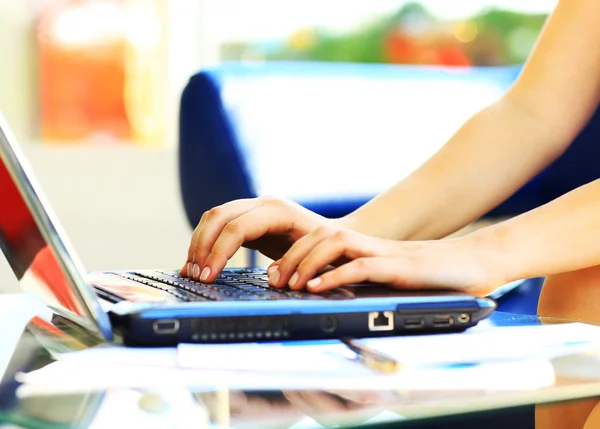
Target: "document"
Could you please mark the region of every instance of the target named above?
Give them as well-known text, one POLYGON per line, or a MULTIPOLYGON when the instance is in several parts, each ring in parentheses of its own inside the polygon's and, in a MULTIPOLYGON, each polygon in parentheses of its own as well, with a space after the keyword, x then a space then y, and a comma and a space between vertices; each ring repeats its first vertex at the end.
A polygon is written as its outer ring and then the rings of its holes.
POLYGON ((338 341, 330 342, 319 342, 264 343, 216 344, 182 344, 178 346, 179 365, 183 368, 211 370, 280 372, 313 373, 356 373, 364 370, 361 364, 351 359, 356 356, 344 345, 338 341))
POLYGON ((384 354, 405 367, 413 367, 455 365, 469 365, 475 363, 499 363, 509 361, 536 359, 550 360, 557 357, 572 354, 600 352, 600 327, 581 323, 505 327, 488 327, 480 329, 474 328, 462 333, 364 339, 356 342, 363 347, 384 354))
POLYGON ((263 372, 257 371, 223 371, 109 364, 89 364, 64 361, 59 361, 38 370, 17 376, 17 380, 22 383, 17 394, 21 396, 51 394, 64 394, 121 388, 160 389, 169 388, 185 388, 195 392, 212 391, 221 389, 240 390, 324 390, 379 391, 416 391, 439 390, 465 391, 469 390, 496 391, 529 391, 552 385, 555 380, 554 370, 549 362, 541 360, 527 360, 499 363, 481 364, 449 368, 438 367, 430 368, 410 368, 391 374, 374 373, 362 368, 352 374, 340 372, 295 372, 292 366, 288 371, 263 372))

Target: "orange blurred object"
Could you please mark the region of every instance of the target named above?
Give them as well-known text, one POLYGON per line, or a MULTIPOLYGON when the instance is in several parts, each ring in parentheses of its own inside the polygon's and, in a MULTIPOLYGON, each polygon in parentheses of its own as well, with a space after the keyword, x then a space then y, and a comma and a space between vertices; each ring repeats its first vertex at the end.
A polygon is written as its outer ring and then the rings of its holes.
POLYGON ((126 112, 124 97, 125 79, 124 61, 127 41, 125 34, 120 34, 115 21, 102 18, 119 13, 120 0, 84 1, 71 0, 52 3, 41 12, 37 30, 37 37, 39 45, 39 85, 42 140, 78 142, 100 137, 110 140, 127 140, 131 138, 132 131, 126 112))
POLYGON ((445 40, 443 35, 432 34, 427 37, 412 37, 403 33, 399 30, 394 30, 387 34, 384 40, 384 50, 387 63, 395 64, 409 64, 428 65, 451 66, 467 66, 471 65, 470 58, 459 48, 459 43, 454 40, 445 40))

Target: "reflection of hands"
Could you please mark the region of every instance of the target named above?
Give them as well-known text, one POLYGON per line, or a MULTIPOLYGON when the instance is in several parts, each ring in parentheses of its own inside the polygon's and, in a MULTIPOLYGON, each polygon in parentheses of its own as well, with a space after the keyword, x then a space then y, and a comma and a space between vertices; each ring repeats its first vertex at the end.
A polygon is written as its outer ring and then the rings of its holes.
POLYGON ((293 406, 325 427, 333 426, 348 423, 355 425, 363 422, 373 417, 381 411, 377 405, 382 405, 382 397, 378 392, 370 391, 285 391, 284 394, 293 406))
POLYGON ((368 420, 379 412, 384 401, 382 394, 371 391, 294 391, 280 392, 253 392, 233 391, 225 392, 227 400, 217 393, 205 393, 197 395, 210 412, 212 420, 225 426, 229 426, 229 422, 237 421, 246 426, 268 427, 272 422, 278 428, 282 422, 287 425, 299 421, 305 416, 310 417, 324 426, 329 426, 343 423, 346 419, 355 424, 368 420))
POLYGON ((216 422, 224 426, 228 426, 223 420, 244 422, 247 424, 255 422, 261 422, 265 424, 271 422, 283 421, 287 422, 300 420, 303 416, 302 412, 293 407, 287 399, 279 392, 257 392, 229 391, 226 402, 218 393, 206 393, 197 395, 207 408, 211 414, 211 418, 216 422), (223 411, 223 406, 229 407, 223 411))
POLYGON ((181 275, 210 282, 214 280, 224 267, 227 261, 242 246, 257 250, 271 258, 280 258, 288 249, 292 243, 320 226, 332 224, 336 222, 322 217, 290 201, 269 197, 261 197, 252 199, 236 200, 210 210, 204 213, 193 234, 188 251, 187 261, 181 271, 181 275))
POLYGON ((401 242, 370 237, 350 230, 323 226, 297 240, 280 260, 276 261, 269 270, 269 282, 272 286, 281 287, 288 285, 292 289, 297 290, 305 288, 312 292, 321 292, 345 285, 367 281, 390 284, 400 288, 412 288, 427 287, 457 289, 473 294, 485 294, 495 289, 488 278, 487 265, 483 260, 481 254, 465 237, 461 238, 424 242, 401 242), (339 266, 315 278, 319 271, 331 264, 339 266))

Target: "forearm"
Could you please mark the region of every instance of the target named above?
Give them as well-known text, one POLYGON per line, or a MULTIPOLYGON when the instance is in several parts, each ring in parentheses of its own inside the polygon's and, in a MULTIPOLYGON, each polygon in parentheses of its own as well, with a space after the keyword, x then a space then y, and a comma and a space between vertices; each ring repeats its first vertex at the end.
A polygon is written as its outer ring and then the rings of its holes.
POLYGON ((412 174, 344 219, 343 223, 360 232, 384 238, 405 240, 432 239, 443 237, 461 228, 487 212, 509 196, 562 153, 569 142, 569 136, 555 132, 534 115, 509 98, 505 98, 481 111, 462 126, 440 151, 412 174))
POLYGON ((507 221, 475 232, 463 238, 464 242, 482 257, 485 265, 490 269, 490 277, 495 285, 518 279, 545 276, 600 265, 600 180, 596 180, 561 197, 543 206, 507 221))

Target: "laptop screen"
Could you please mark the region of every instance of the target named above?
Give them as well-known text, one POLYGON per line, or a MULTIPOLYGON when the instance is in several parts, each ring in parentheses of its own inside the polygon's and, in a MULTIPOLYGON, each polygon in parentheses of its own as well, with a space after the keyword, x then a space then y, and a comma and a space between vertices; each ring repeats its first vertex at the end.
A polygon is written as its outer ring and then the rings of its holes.
POLYGON ((107 315, 101 311, 99 303, 90 287, 84 283, 79 265, 67 248, 68 244, 57 228, 58 224, 52 221, 48 205, 36 186, 33 178, 19 153, 5 121, 0 114, 0 247, 24 290, 40 299, 50 308, 62 316, 105 338, 110 337, 107 315))

